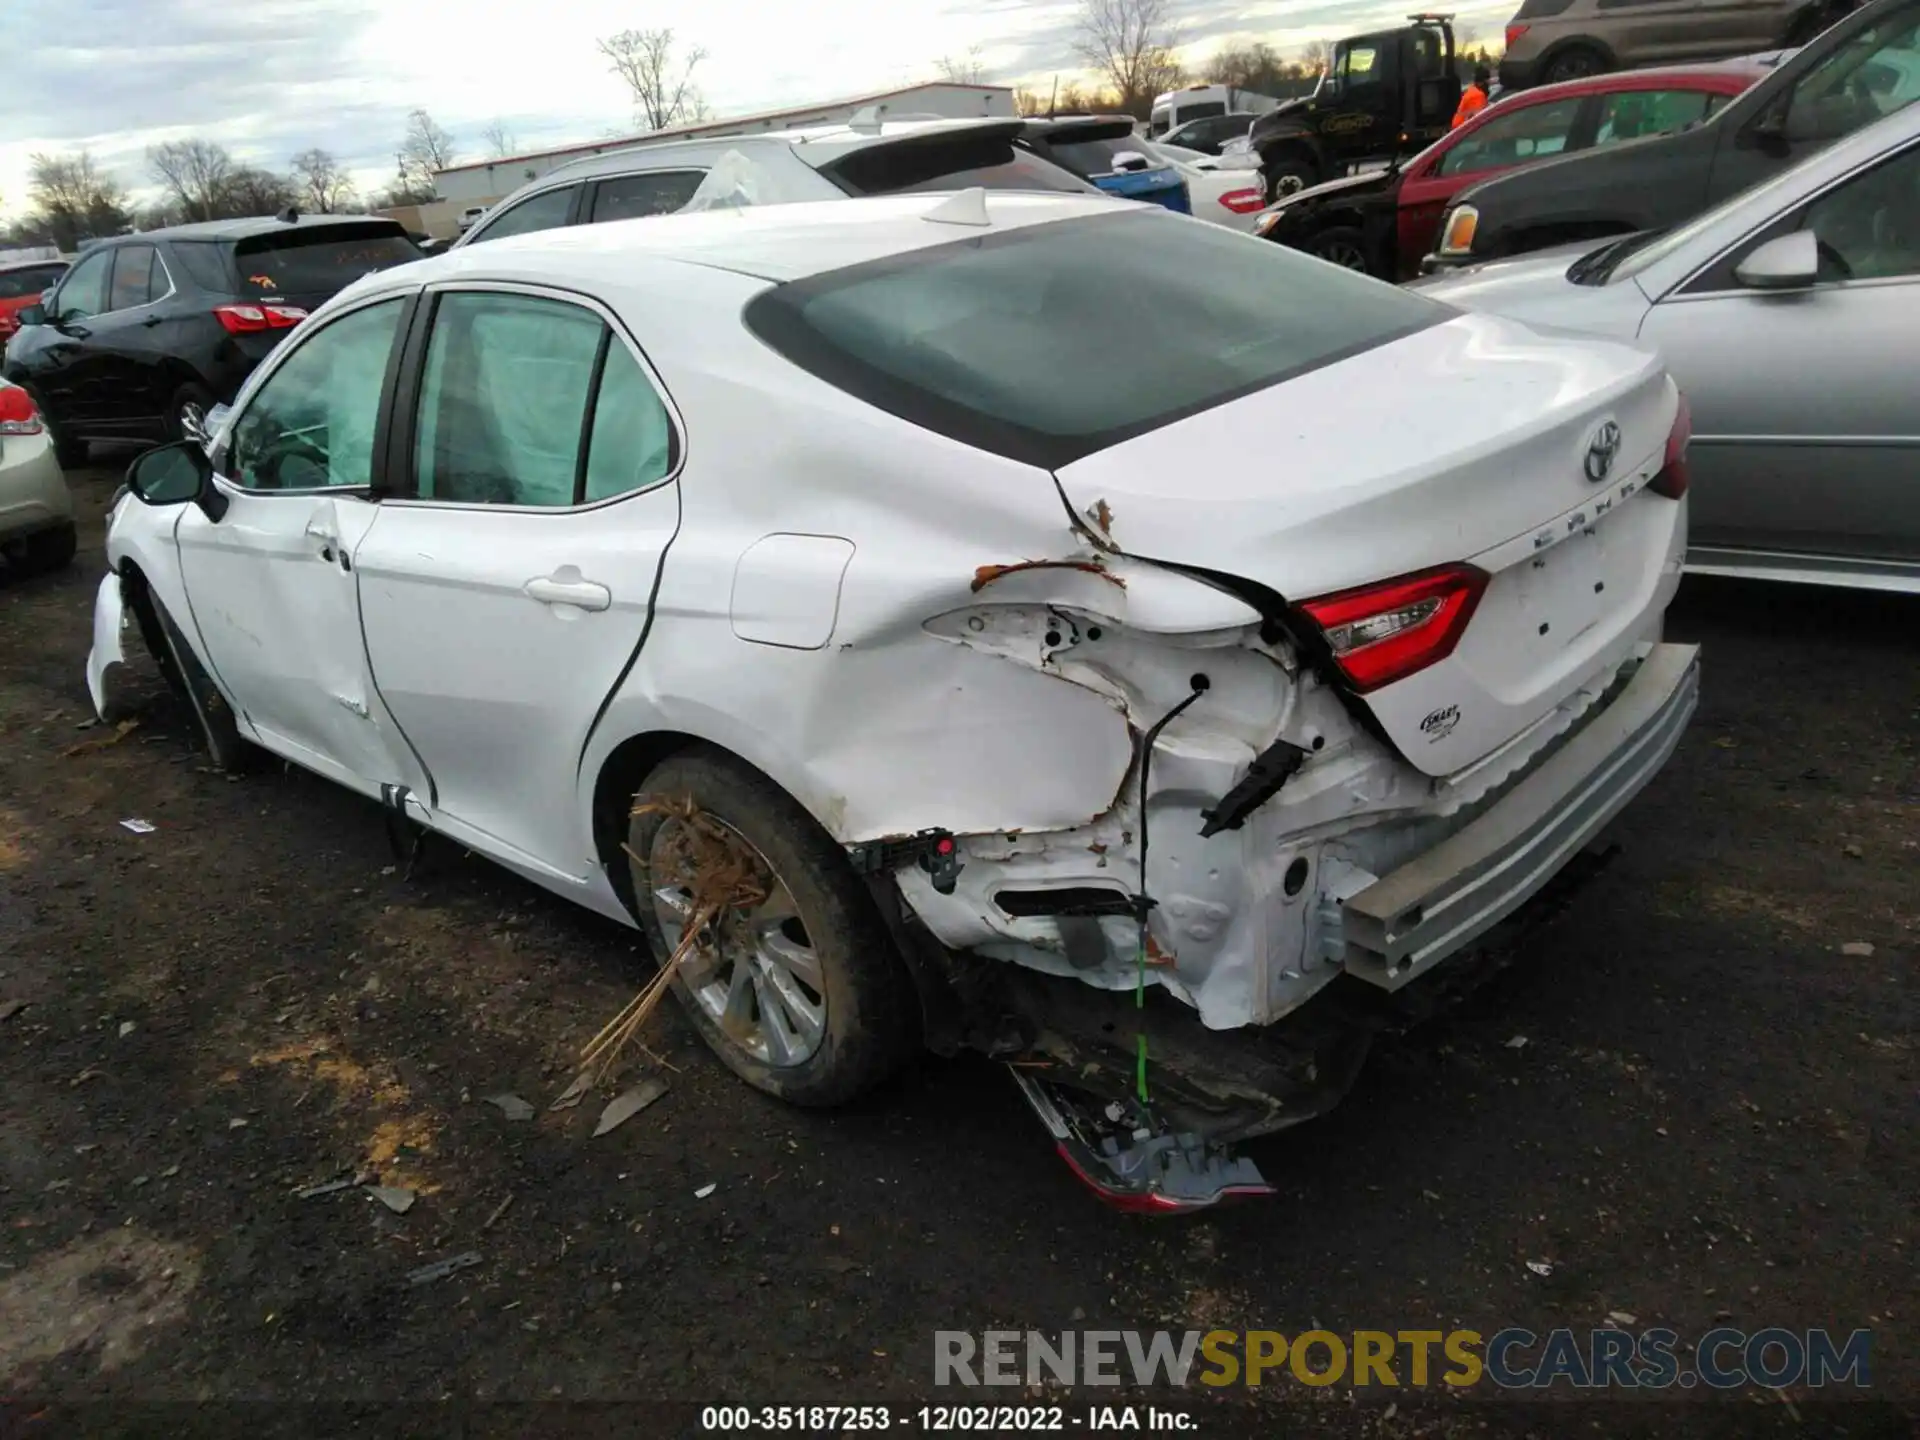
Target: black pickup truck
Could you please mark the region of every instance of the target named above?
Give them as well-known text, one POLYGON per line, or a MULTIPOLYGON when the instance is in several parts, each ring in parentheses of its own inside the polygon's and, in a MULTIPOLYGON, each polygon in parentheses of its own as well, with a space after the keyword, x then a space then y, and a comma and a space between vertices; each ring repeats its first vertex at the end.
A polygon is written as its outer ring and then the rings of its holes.
POLYGON ((1424 258, 1421 271, 1431 273, 1563 244, 1674 226, 1920 98, 1920 0, 1876 0, 1824 32, 1710 119, 1687 130, 1552 160, 1490 179, 1459 194, 1442 221, 1435 252, 1424 258))

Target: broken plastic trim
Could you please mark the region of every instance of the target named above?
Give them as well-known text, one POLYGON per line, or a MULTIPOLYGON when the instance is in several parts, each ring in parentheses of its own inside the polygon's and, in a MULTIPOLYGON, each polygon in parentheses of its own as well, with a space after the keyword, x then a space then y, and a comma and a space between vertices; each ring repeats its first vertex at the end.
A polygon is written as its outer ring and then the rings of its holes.
POLYGON ((933 888, 942 895, 953 894, 962 864, 953 834, 945 829, 927 829, 910 836, 888 837, 845 847, 849 862, 858 875, 871 876, 894 870, 915 862, 930 875, 933 888))
POLYGON ((1278 740, 1255 758, 1247 772, 1221 799, 1214 808, 1202 811, 1203 824, 1198 834, 1207 839, 1221 831, 1240 828, 1250 814, 1275 795, 1298 770, 1311 752, 1286 740, 1278 740))
POLYGON ((1124 1212, 1163 1215, 1193 1212, 1233 1198, 1276 1194, 1251 1160, 1190 1133, 1176 1132, 1151 1120, 1139 1106, 1131 1113, 1117 1101, 1097 1113, 1068 1092, 1010 1066, 1013 1077, 1035 1113, 1055 1140, 1057 1151, 1077 1177, 1106 1203, 1124 1212))

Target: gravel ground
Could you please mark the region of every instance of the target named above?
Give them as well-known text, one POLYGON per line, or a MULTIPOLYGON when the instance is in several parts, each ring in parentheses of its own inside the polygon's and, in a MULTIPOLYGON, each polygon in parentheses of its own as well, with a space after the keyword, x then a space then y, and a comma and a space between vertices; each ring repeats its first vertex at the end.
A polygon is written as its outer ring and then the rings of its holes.
MULTIPOLYGON (((109 469, 74 475, 86 512, 79 562, 60 576, 0 580, 0 1395, 130 1401, 875 1403, 970 1398, 932 1390, 933 1331, 1066 1328, 1469 1329, 1593 1327, 1615 1310, 1694 1338, 1717 1324, 1872 1330, 1872 1391, 1837 1403, 1798 1389, 1542 1408, 1499 1394, 1268 1385, 1255 1392, 1072 1392, 1069 1429, 1097 1402, 1191 1409, 1200 1434, 1912 1434, 1919 1409, 1915 938, 1920 929, 1920 601, 1690 580, 1670 629, 1707 647, 1704 705, 1672 766, 1615 826, 1622 857, 1470 1006, 1384 1049, 1333 1116, 1254 1147, 1280 1198, 1174 1223, 1134 1220, 1099 1209, 1060 1165, 1002 1072, 983 1061, 926 1061, 873 1101, 834 1115, 791 1111, 742 1087, 670 1012, 649 1033, 668 1095, 609 1136, 589 1137, 603 1098, 551 1112, 576 1053, 645 974, 637 938, 442 844, 409 880, 395 873, 376 806, 277 763, 233 780, 208 771, 156 676, 131 732, 90 728, 83 674, 109 469), (355 1189, 300 1200, 295 1188, 364 1170, 417 1195, 404 1215, 355 1189), (445 1279, 410 1287, 415 1268, 472 1251, 479 1262, 445 1279), (539 1107, 518 1121, 482 1098, 503 1093, 539 1107)), ((463 1433, 696 1431, 698 1411, 466 1411, 463 1433)), ((247 1424, 346 1434, 308 1412, 262 1409, 247 1424)), ((408 1433, 437 1433, 439 1411, 409 1411, 408 1433)), ((151 1422, 82 1411, 118 1434, 151 1422)))

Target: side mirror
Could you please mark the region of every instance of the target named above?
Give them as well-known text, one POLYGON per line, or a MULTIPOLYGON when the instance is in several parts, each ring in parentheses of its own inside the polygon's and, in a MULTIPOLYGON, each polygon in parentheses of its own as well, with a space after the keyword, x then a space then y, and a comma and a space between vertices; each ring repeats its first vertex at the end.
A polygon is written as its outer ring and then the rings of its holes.
POLYGON ((48 323, 47 313, 43 304, 37 302, 24 307, 17 312, 16 319, 21 326, 39 326, 48 323))
POLYGON ((1802 230, 1778 237, 1763 244, 1742 260, 1734 271, 1735 281, 1749 289, 1775 291, 1807 288, 1817 281, 1819 273, 1819 243, 1812 231, 1802 230))
POLYGON ((184 440, 145 451, 130 465, 126 478, 127 489, 144 504, 159 507, 178 505, 190 502, 198 503, 209 519, 217 521, 224 515, 228 501, 212 483, 212 465, 201 444, 193 440, 184 440))

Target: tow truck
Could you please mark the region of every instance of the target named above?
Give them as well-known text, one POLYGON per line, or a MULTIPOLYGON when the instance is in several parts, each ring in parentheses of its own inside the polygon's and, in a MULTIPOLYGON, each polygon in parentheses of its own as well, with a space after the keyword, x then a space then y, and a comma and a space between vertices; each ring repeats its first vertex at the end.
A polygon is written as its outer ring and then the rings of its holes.
POLYGON ((1250 148, 1259 156, 1266 202, 1420 149, 1446 134, 1463 92, 1456 66, 1452 15, 1415 14, 1404 27, 1345 38, 1335 44, 1330 61, 1313 95, 1284 103, 1256 120, 1249 131, 1250 148))

